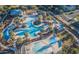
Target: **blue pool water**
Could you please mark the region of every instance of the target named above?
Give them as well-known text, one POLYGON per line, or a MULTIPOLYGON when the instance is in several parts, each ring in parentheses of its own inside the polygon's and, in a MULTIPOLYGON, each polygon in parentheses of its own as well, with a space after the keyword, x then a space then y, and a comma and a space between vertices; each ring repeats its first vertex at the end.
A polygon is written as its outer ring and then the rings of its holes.
MULTIPOLYGON (((20 28, 14 31, 15 33, 16 31, 17 35, 21 36, 25 34, 25 33, 29 33, 32 37, 35 37, 37 35, 35 34, 37 31, 41 31, 43 27, 44 26, 46 26, 46 23, 45 25, 36 27, 36 26, 31 23, 36 20, 36 17, 32 16, 29 15, 29 17, 27 21, 26 20, 26 25, 28 25, 28 28, 26 29, 22 28, 24 29, 20 28)), ((8 27, 7 27, 3 34, 4 34, 4 39, 7 41, 10 37, 9 30, 11 30, 16 27, 12 24, 8 27)), ((62 25, 61 27, 62 23, 61 25, 60 23, 60 31, 63 27, 62 25)), ((56 21, 55 20, 55 22, 56 22, 56 21)))
POLYGON ((13 16, 17 15, 20 15, 22 11, 23 10, 17 9, 13 9, 15 10, 9 10, 8 14, 9 12, 9 15, 15 15, 13 16))
MULTIPOLYGON (((56 36, 54 36, 49 40, 49 44, 38 49, 39 45, 38 46, 35 51, 37 52, 35 53, 39 53, 45 51, 50 47, 54 45, 57 41, 56 36)), ((60 41, 62 40, 58 41, 58 47, 60 48, 62 45, 62 41, 60 41)))
POLYGON ((59 31, 62 31, 64 26, 62 25, 64 24, 60 23, 59 31))
MULTIPOLYGON (((13 31, 16 32, 18 36, 21 36, 25 34, 25 33, 29 33, 31 36, 32 37, 36 37, 36 32, 41 31, 44 26, 48 26, 45 24, 46 25, 36 27, 36 26, 31 23, 35 20, 36 20, 36 17, 32 16, 29 16, 28 21, 25 22, 26 25, 28 25, 28 28, 23 29, 25 28, 20 28, 13 31)), ((37 45, 35 49, 34 47, 34 51, 38 52, 43 51, 50 47, 50 46, 55 44, 56 42, 56 36, 55 35, 49 40, 49 44, 45 46, 41 47, 39 44, 35 44, 37 45), (39 49, 38 50, 38 48, 39 48, 39 49)), ((10 37, 9 31, 13 29, 14 28, 16 27, 12 24, 8 27, 7 27, 3 33, 5 41, 7 41, 11 38, 10 37)), ((60 48, 62 45, 62 41, 59 41, 58 44, 60 48)), ((59 25, 61 26, 60 28, 62 31, 63 27, 62 24, 59 25)), ((16 49, 12 48, 10 48, 14 50, 16 49)), ((55 22, 56 22, 56 21, 55 20, 55 22)), ((54 33, 55 33, 55 32, 54 31, 54 33)))
MULTIPOLYGON (((19 31, 22 31, 19 33, 16 34, 18 35, 24 35, 24 33, 28 33, 33 37, 37 36, 34 34, 38 31, 41 31, 42 27, 35 27, 32 23, 32 21, 30 21, 27 23, 25 24, 28 25, 28 28, 23 30, 18 29, 20 30, 19 31)), ((16 30, 17 33, 18 31, 18 30, 16 30)), ((34 19, 35 19, 35 18, 34 17, 34 19)))
POLYGON ((62 45, 62 41, 60 41, 62 40, 58 41, 58 47, 60 48, 62 45))
MULTIPOLYGON (((35 34, 37 31, 41 31, 43 26, 34 27, 36 26, 31 23, 35 20, 36 20, 36 17, 32 16, 29 16, 28 20, 26 21, 26 25, 28 25, 28 28, 27 29, 21 28, 15 30, 13 31, 17 33, 17 35, 21 36, 25 34, 25 33, 29 33, 32 37, 35 37, 37 35, 35 34)), ((4 37, 5 40, 8 41, 10 37, 9 31, 15 28, 16 27, 12 24, 6 28, 3 33, 4 37)))
POLYGON ((34 47, 31 49, 35 52, 36 52, 42 48, 40 47, 44 47, 42 46, 41 45, 39 42, 35 42, 37 43, 34 43, 34 47))
POLYGON ((5 41, 9 41, 7 40, 11 38, 10 37, 9 30, 8 29, 5 29, 4 33, 3 31, 3 36, 5 41))
POLYGON ((50 47, 56 43, 56 36, 54 36, 49 40, 49 44, 47 45, 42 47, 36 51, 36 53, 41 52, 48 49, 50 47))

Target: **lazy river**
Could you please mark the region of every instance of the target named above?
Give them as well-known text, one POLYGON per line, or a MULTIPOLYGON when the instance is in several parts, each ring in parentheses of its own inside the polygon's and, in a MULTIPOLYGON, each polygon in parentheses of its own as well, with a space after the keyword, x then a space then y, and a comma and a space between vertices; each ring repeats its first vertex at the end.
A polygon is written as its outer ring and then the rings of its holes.
MULTIPOLYGON (((15 30, 13 30, 15 28, 14 24, 10 23, 12 24, 8 25, 8 28, 7 26, 3 32, 4 37, 5 41, 11 40, 10 39, 10 33, 9 35, 10 30, 12 30, 16 33, 16 35, 20 36, 24 36, 25 33, 27 33, 31 36, 29 37, 33 37, 32 38, 37 36, 36 33, 37 32, 41 32, 41 31, 45 25, 47 27, 49 25, 45 24, 41 25, 43 26, 37 26, 32 23, 33 21, 37 20, 37 17, 35 16, 28 16, 30 17, 26 18, 25 23, 27 26, 27 28, 19 28, 15 30)), ((45 46, 41 47, 43 48, 37 49, 39 48, 35 48, 33 49, 38 51, 36 52, 38 52, 48 48, 53 44, 56 42, 56 37, 55 36, 51 38, 49 42, 49 45, 45 46)), ((63 46, 62 45, 62 41, 59 42, 59 47, 63 46)), ((62 29, 62 28, 63 27, 59 28, 62 29)), ((40 47, 40 45, 37 46, 40 47)))

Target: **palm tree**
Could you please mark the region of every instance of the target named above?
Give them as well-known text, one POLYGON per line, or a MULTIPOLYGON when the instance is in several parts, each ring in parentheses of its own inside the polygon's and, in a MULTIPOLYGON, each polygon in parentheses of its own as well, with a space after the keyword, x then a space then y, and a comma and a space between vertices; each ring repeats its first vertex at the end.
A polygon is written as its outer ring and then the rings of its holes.
POLYGON ((52 16, 50 15, 48 15, 47 18, 47 20, 52 20, 52 16))
POLYGON ((75 43, 75 39, 71 36, 69 38, 71 46, 72 45, 75 43))
POLYGON ((51 23, 53 22, 49 23, 49 29, 52 34, 53 32, 53 28, 54 30, 53 25, 53 23, 51 23))
POLYGON ((0 6, 0 11, 4 11, 4 6, 0 6))
POLYGON ((43 16, 41 15, 39 15, 38 18, 42 23, 43 21, 43 16))
POLYGON ((20 6, 12 5, 8 7, 10 8, 8 9, 15 9, 19 7, 20 6))
POLYGON ((16 27, 18 27, 19 19, 20 21, 19 17, 17 17, 14 19, 14 23, 16 27))
POLYGON ((24 34, 26 38, 28 37, 28 33, 26 33, 24 34))
POLYGON ((14 21, 15 21, 15 23, 19 21, 19 17, 16 17, 14 21))
POLYGON ((28 42, 29 40, 28 35, 29 37, 28 33, 23 34, 25 35, 25 39, 24 37, 25 40, 23 41, 28 42))
POLYGON ((20 23, 23 24, 24 19, 20 19, 20 23))
POLYGON ((13 46, 15 39, 15 35, 13 31, 10 31, 10 40, 8 42, 10 46, 13 46))
POLYGON ((10 36, 13 41, 15 40, 15 35, 13 31, 10 31, 10 36))
POLYGON ((8 42, 10 46, 14 46, 13 45, 14 42, 11 38, 8 42))
POLYGON ((8 11, 10 6, 6 5, 7 6, 3 6, 3 7, 6 12, 7 9, 8 11))
POLYGON ((32 7, 33 10, 38 10, 38 7, 34 5, 32 7))
POLYGON ((23 43, 23 39, 22 38, 18 38, 16 43, 18 44, 22 44, 23 43))
POLYGON ((38 34, 40 37, 41 40, 42 36, 42 32, 38 33, 38 34))

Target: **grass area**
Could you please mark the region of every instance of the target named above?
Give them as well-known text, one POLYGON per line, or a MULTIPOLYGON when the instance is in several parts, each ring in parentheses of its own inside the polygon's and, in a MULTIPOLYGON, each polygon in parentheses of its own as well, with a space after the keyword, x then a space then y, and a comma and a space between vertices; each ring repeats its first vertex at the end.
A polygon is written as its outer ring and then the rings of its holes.
POLYGON ((62 51, 63 54, 78 54, 79 52, 79 45, 78 47, 75 43, 75 40, 72 38, 68 38, 70 39, 66 40, 63 42, 62 51))

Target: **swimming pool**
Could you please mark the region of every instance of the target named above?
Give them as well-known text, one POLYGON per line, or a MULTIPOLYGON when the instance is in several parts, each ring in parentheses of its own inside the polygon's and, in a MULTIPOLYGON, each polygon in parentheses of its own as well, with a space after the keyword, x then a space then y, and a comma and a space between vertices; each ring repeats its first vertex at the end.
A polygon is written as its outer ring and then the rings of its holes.
POLYGON ((5 29, 3 32, 4 37, 5 41, 8 41, 10 38, 10 34, 8 33, 12 30, 16 33, 16 35, 20 36, 24 36, 25 32, 26 33, 30 34, 31 37, 36 37, 36 32, 39 32, 37 31, 41 32, 41 31, 44 26, 48 26, 46 24, 42 26, 38 26, 36 27, 32 22, 36 20, 36 17, 34 16, 29 16, 25 22, 25 23, 27 26, 27 28, 19 28, 15 30, 13 30, 15 27, 15 25, 13 24, 11 24, 6 28, 5 29))
MULTIPOLYGON (((37 20, 37 17, 33 16, 29 16, 27 19, 26 17, 27 21, 26 19, 25 23, 27 26, 27 28, 18 28, 15 30, 13 30, 15 28, 14 24, 10 24, 4 31, 4 33, 3 31, 5 41, 8 41, 10 38, 10 33, 9 35, 10 30, 12 30, 16 33, 16 35, 20 36, 24 36, 25 33, 31 34, 30 35, 32 38, 37 36, 36 33, 37 32, 41 32, 44 26, 49 26, 45 24, 42 26, 37 26, 33 24, 33 21, 37 20)), ((35 44, 36 48, 33 49, 34 51, 38 53, 48 49, 51 45, 54 45, 57 41, 55 40, 57 40, 55 35, 49 40, 49 44, 45 46, 40 46, 39 44, 35 44), (36 46, 37 45, 39 46, 36 46), (39 48, 39 49, 38 50, 38 48, 39 48)), ((58 46, 59 45, 60 48, 62 46, 61 42, 62 44, 62 42, 63 41, 59 42, 58 46)), ((62 29, 64 27, 59 28, 62 29)), ((55 22, 56 22, 56 21, 55 20, 55 22)), ((61 24, 60 25, 61 27, 61 24)), ((53 34, 52 33, 52 35, 53 35, 53 34)), ((14 50, 15 50, 15 49, 14 48, 14 50)))

